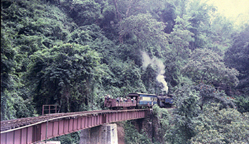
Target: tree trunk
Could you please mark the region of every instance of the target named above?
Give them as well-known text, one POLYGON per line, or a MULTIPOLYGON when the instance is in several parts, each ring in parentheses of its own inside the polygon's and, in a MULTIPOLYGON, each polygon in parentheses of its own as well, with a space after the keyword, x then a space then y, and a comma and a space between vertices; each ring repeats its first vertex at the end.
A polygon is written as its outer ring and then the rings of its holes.
POLYGON ((116 15, 119 21, 121 21, 121 16, 118 10, 117 4, 117 0, 113 0, 115 7, 116 11, 116 15))
POLYGON ((70 92, 68 87, 65 87, 64 91, 64 95, 66 99, 67 108, 67 112, 70 112, 70 105, 69 100, 70 96, 70 92))

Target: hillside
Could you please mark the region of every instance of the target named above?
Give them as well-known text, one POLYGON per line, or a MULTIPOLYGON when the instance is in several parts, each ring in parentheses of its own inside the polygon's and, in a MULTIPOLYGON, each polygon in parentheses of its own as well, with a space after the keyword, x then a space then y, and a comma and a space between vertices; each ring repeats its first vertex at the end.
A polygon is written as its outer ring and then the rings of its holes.
MULTIPOLYGON (((41 115, 42 105, 49 104, 57 104, 60 112, 86 111, 100 109, 105 109, 103 101, 106 94, 116 97, 124 96, 132 92, 157 93, 166 93, 174 95, 175 109, 171 116, 163 109, 155 107, 155 115, 160 126, 160 139, 155 137, 154 143, 243 143, 249 142, 249 24, 236 25, 218 13, 216 7, 203 3, 198 0, 193 1, 181 0, 156 0, 152 1, 146 0, 1 0, 1 120, 4 120, 41 115)), ((149 141, 145 133, 138 133, 130 122, 125 123, 126 143, 145 143, 149 141), (129 131, 136 134, 136 139, 132 138, 129 131)), ((70 135, 59 138, 63 143, 78 143, 78 132, 70 135)))

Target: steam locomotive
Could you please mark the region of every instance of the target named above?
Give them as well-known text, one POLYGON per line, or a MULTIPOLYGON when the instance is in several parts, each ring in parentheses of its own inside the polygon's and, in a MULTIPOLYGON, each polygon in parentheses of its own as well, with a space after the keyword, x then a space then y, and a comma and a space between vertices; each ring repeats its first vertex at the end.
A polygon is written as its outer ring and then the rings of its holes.
POLYGON ((125 97, 127 98, 111 98, 107 96, 105 97, 104 106, 109 108, 112 109, 128 109, 141 108, 145 107, 149 108, 156 104, 157 104, 162 108, 172 107, 173 103, 173 100, 172 95, 160 95, 141 93, 130 93, 125 97))

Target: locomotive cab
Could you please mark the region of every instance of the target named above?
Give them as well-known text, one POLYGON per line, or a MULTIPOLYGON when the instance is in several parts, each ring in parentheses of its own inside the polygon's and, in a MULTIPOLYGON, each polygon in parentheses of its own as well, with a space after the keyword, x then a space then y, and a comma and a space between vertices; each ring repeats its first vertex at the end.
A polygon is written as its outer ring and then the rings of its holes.
POLYGON ((159 107, 163 108, 167 108, 172 107, 173 103, 173 98, 172 97, 174 96, 170 95, 161 95, 157 96, 158 98, 158 103, 159 107))

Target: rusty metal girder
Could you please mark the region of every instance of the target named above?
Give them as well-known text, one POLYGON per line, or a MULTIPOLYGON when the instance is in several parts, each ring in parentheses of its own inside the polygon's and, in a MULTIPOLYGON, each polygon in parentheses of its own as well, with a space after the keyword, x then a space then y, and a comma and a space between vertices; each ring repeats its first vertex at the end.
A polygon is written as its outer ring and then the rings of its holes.
POLYGON ((137 119, 144 118, 149 110, 147 109, 136 109, 132 110, 122 110, 104 111, 100 111, 93 113, 82 114, 78 112, 79 113, 74 113, 64 116, 54 118, 50 119, 44 120, 44 115, 41 119, 41 121, 28 125, 23 126, 18 128, 1 131, 1 144, 28 144, 45 140, 55 137, 67 134, 78 131, 84 129, 90 128, 101 125, 105 123, 109 123, 127 120, 137 119))

